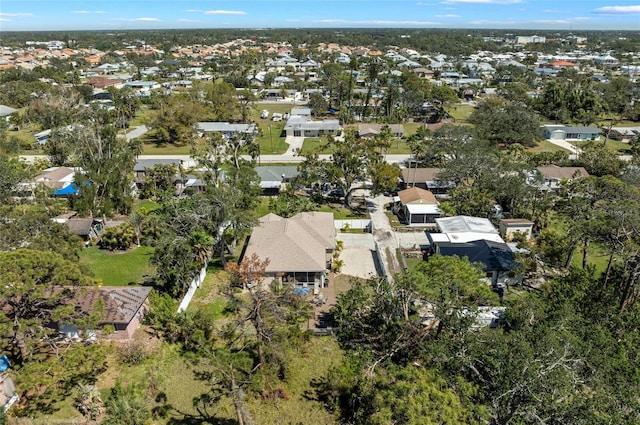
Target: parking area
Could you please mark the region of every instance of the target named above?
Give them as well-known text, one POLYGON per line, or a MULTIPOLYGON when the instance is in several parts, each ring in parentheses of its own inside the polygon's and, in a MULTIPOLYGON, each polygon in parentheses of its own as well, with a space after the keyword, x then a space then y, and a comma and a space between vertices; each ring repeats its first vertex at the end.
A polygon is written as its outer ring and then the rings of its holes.
POLYGON ((409 249, 427 249, 429 245, 429 241, 425 231, 410 231, 408 232, 395 232, 395 236, 400 248, 409 249))
POLYGON ((337 233, 337 239, 343 241, 343 248, 340 254, 339 259, 343 261, 343 266, 341 272, 344 275, 353 276, 366 279, 377 276, 381 274, 379 264, 377 264, 377 256, 375 251, 376 247, 372 235, 367 233, 337 233))

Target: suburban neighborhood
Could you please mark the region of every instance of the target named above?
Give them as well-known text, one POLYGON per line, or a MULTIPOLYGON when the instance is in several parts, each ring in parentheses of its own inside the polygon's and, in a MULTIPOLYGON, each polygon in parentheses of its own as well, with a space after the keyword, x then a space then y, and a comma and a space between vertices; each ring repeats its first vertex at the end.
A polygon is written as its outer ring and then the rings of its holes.
POLYGON ((250 424, 384 424, 635 423, 640 422, 638 321, 640 274, 640 37, 626 32, 351 30, 273 30, 190 33, 88 32, 48 39, 45 33, 11 33, 0 42, 0 320, 4 335, 0 355, 0 423, 173 424, 201 423, 250 424))

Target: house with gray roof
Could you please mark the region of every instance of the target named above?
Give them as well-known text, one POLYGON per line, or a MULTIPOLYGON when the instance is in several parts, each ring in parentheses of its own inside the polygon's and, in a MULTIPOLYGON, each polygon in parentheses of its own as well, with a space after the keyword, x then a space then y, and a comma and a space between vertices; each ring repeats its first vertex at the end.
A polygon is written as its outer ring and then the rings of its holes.
POLYGON ((585 140, 599 140, 601 135, 601 130, 597 127, 577 127, 552 124, 554 125, 546 125, 540 126, 545 139, 552 140, 580 141, 585 140))
POLYGON ((197 130, 201 135, 214 132, 221 133, 225 138, 229 139, 236 135, 242 135, 253 134, 256 132, 256 128, 255 124, 233 124, 226 122, 197 122, 197 130))
POLYGON ((303 137, 316 137, 326 135, 338 135, 342 130, 338 119, 321 120, 311 120, 309 116, 295 115, 291 115, 284 127, 284 129, 286 136, 303 137))
POLYGON ((263 192, 263 195, 277 195, 285 183, 289 182, 299 174, 297 166, 286 166, 267 165, 261 166, 254 167, 260 179, 260 186, 263 192))
POLYGON ((318 294, 328 274, 336 245, 336 231, 332 213, 322 212, 303 212, 289 218, 283 218, 274 214, 269 214, 260 218, 259 225, 254 228, 246 247, 241 261, 254 255, 263 260, 268 260, 265 272, 269 278, 292 284, 302 288, 313 288, 314 294, 318 294))
POLYGON ((18 110, 5 105, 0 105, 0 119, 4 119, 8 121, 11 115, 14 113, 18 112, 18 110))

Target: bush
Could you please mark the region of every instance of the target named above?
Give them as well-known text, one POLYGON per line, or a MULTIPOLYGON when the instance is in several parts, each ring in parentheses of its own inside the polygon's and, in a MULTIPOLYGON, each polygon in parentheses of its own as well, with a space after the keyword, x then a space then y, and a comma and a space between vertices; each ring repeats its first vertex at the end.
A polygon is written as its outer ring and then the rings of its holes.
POLYGON ((132 247, 136 241, 136 235, 135 231, 130 224, 124 223, 118 226, 106 228, 103 233, 99 243, 100 248, 112 251, 117 250, 126 250, 132 247))
POLYGON ((153 351, 146 343, 139 341, 127 341, 118 346, 117 351, 119 357, 122 363, 129 365, 136 365, 142 363, 153 355, 153 351))

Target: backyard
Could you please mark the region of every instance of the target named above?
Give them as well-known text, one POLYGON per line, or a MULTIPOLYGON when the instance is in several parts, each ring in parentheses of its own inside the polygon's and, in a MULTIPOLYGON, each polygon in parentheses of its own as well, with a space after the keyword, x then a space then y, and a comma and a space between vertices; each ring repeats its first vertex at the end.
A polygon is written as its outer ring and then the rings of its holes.
POLYGON ((80 264, 86 267, 93 272, 94 276, 105 286, 118 286, 139 285, 144 283, 146 279, 153 276, 154 268, 150 263, 150 259, 153 253, 153 248, 144 246, 131 249, 125 252, 113 252, 100 249, 96 246, 92 246, 81 251, 80 256, 80 264))

